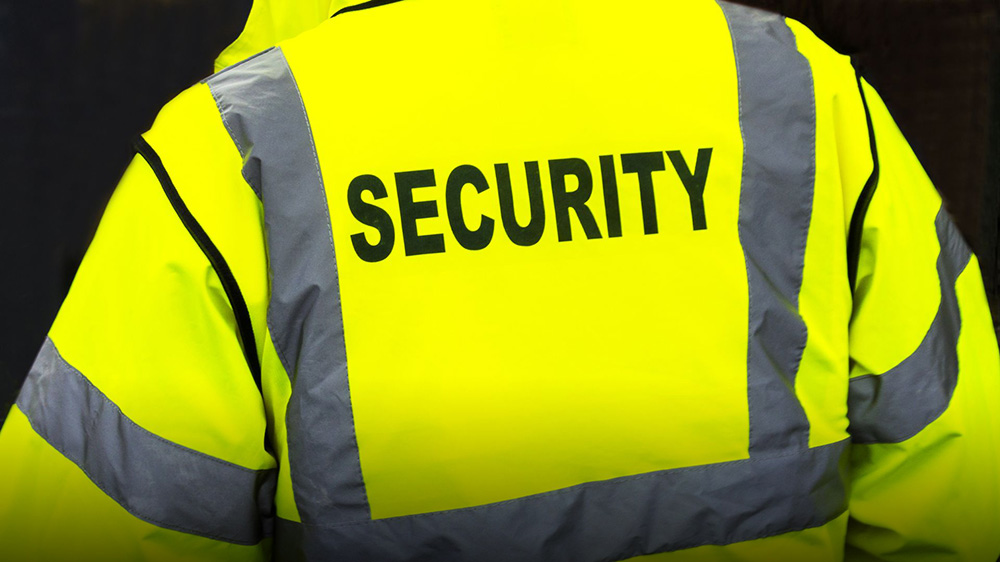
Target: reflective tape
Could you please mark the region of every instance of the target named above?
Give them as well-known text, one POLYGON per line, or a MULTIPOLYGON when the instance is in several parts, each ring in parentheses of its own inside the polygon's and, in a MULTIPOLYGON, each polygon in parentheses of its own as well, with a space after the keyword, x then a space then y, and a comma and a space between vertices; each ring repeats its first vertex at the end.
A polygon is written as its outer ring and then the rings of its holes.
MULTIPOLYGON (((282 100, 267 95, 265 88, 260 97, 233 94, 252 90, 259 85, 282 80, 282 69, 272 64, 259 65, 252 62, 261 57, 270 57, 275 48, 271 48, 210 76, 201 82, 207 84, 220 112, 224 124, 235 144, 243 160, 242 173, 244 178, 260 199, 261 195, 261 181, 260 156, 254 152, 254 142, 250 139, 267 136, 267 130, 262 128, 276 124, 265 119, 282 100), (246 72, 248 66, 253 67, 257 72, 246 72), (247 120, 243 117, 248 115, 257 117, 247 120)), ((286 169, 285 172, 295 173, 295 170, 286 169)))
POLYGON ((941 249, 937 262, 937 272, 940 280, 941 300, 938 310, 923 340, 914 352, 895 367, 880 375, 867 375, 851 379, 849 386, 848 405, 849 431, 854 442, 860 444, 897 443, 911 438, 936 419, 947 409, 957 383, 958 371, 957 346, 961 328, 961 317, 955 287, 958 278, 970 261, 971 251, 943 207, 937 215, 935 223, 941 249))
POLYGON ((740 195, 739 234, 746 260, 749 294, 748 389, 751 454, 807 448, 809 422, 794 390, 795 379, 807 338, 807 328, 797 309, 803 274, 805 250, 811 219, 815 178, 815 100, 811 66, 797 50, 795 36, 780 15, 720 0, 733 40, 739 84, 740 123, 745 151, 740 195))
POLYGON ((263 201, 272 284, 268 316, 271 338, 294 387, 286 415, 291 476, 296 504, 303 521, 328 524, 369 519, 370 513, 360 467, 349 389, 337 266, 325 191, 307 114, 294 79, 280 48, 275 48, 211 77, 207 81, 223 118, 244 159, 243 173, 263 201))
POLYGON ((277 519, 275 534, 275 556, 279 561, 337 560, 342 562, 444 560, 543 562, 598 560, 619 560, 647 554, 751 540, 823 525, 846 510, 846 492, 841 472, 847 449, 847 441, 782 456, 773 456, 676 469, 589 483, 547 493, 477 507, 334 526, 308 525, 277 519))
POLYGON ((16 402, 37 433, 58 451, 81 468, 93 483, 135 517, 160 527, 236 544, 253 545, 271 533, 276 469, 255 470, 236 465, 166 440, 138 426, 84 376, 62 358, 51 339, 46 339, 16 402))

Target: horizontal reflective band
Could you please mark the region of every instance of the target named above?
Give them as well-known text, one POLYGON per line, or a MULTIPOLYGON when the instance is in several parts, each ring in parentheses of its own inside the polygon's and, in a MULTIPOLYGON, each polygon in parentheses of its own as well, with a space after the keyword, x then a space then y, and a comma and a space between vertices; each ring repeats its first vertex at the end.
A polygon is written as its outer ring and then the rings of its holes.
POLYGON ((941 302, 935 317, 926 335, 916 351, 891 370, 881 375, 867 375, 850 380, 848 402, 849 431, 854 442, 860 444, 897 443, 911 438, 942 414, 948 406, 957 383, 958 369, 957 345, 961 327, 961 317, 955 290, 957 280, 969 262, 972 253, 943 207, 936 218, 936 226, 941 248, 937 263, 937 268, 941 289, 941 302))
POLYGON ((275 558, 284 562, 307 560, 368 561, 450 560, 542 562, 615 560, 706 545, 723 545, 821 526, 846 510, 846 489, 840 470, 848 442, 842 442, 789 454, 676 469, 584 484, 543 494, 471 508, 333 526, 305 525, 278 518, 275 531, 275 558))
POLYGON ((135 517, 160 527, 236 544, 253 545, 271 532, 276 471, 248 469, 170 442, 138 426, 78 371, 63 359, 51 340, 47 338, 28 376, 17 403, 37 433, 62 454, 79 466, 98 487, 135 517))

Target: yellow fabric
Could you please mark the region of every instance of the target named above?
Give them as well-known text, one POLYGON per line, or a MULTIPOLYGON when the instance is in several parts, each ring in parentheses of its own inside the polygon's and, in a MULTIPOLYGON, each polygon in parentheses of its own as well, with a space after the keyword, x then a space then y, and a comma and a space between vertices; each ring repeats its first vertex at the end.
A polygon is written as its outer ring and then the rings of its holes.
MULTIPOLYGON (((737 227, 742 156, 734 57, 723 15, 715 3, 645 5, 645 22, 629 9, 581 8, 563 3, 513 5, 506 14, 530 10, 536 17, 497 26, 490 3, 403 3, 332 19, 316 32, 282 45, 308 110, 328 197, 336 247, 355 428, 372 516, 378 518, 481 505, 593 481, 671 468, 747 458, 748 441, 746 385, 747 286, 737 227), (636 176, 618 173, 623 236, 608 240, 599 177, 589 203, 604 238, 589 241, 572 216, 572 242, 558 242, 546 160, 581 157, 597 175, 601 154, 680 150, 692 168, 700 148, 713 147, 705 204, 710 229, 694 232, 687 193, 669 162, 655 176, 660 235, 644 236, 636 176), (394 172, 434 169, 437 185, 416 191, 418 200, 437 201, 440 216, 419 221, 420 233, 444 233, 445 254, 405 257, 400 243, 385 261, 367 264, 354 251, 349 237, 364 227, 351 214, 344 194, 355 176, 374 173, 394 192, 394 172), (519 209, 526 209, 524 161, 540 161, 547 224, 540 242, 526 249, 507 240, 500 224, 493 164, 508 163, 519 209), (474 226, 480 212, 497 220, 493 242, 479 252, 464 251, 451 235, 443 203, 447 174, 461 164, 472 164, 486 172, 492 190, 478 196, 469 188, 467 213, 474 226), (699 57, 680 58, 671 73, 647 73, 648 60, 627 53, 650 51, 674 52, 698 44, 699 57), (618 81, 595 79, 593 68, 612 68, 622 76, 643 75, 648 84, 630 94, 630 106, 621 107, 618 81), (584 32, 597 26, 644 39, 600 51, 584 32), (370 45, 365 57, 327 58, 376 33, 394 37, 397 42, 370 45), (422 33, 415 18, 452 18, 466 22, 448 35, 422 33), (684 89, 673 87, 677 76, 699 76, 684 89), (531 45, 532 58, 509 54, 518 45, 531 45), (444 94, 432 85, 459 79, 459 85, 444 94), (365 88, 342 87, 340 76, 348 76, 365 88), (393 131, 370 125, 374 114, 393 131), (675 295, 692 295, 689 303, 679 306, 675 295), (499 74, 508 85, 493 88, 499 74), (429 69, 424 60, 442 60, 429 69)), ((401 224, 398 206, 383 203, 396 225, 401 224)))
POLYGON ((899 444, 854 446, 849 561, 883 560, 887 561, 994 560, 1000 551, 1000 418, 995 402, 1000 393, 1000 363, 978 265, 974 260, 959 279, 957 290, 962 313, 962 331, 959 341, 959 383, 948 410, 915 437, 899 444))
POLYGON ((678 551, 638 557, 629 559, 635 562, 797 562, 842 562, 844 554, 844 537, 848 517, 846 513, 824 525, 771 537, 720 546, 709 545, 678 551))
MULTIPOLYGON (((233 312, 215 271, 173 210, 156 176, 140 156, 127 169, 49 335, 62 355, 139 426, 171 442, 254 470, 276 466, 273 458, 264 450, 265 410, 235 335, 233 312)), ((241 546, 158 527, 133 516, 100 491, 82 471, 34 433, 16 408, 0 435, 0 523, 0 541, 11 560, 265 560, 271 540, 253 546, 241 546)), ((240 158, 217 115, 198 111, 215 109, 207 88, 200 86, 188 91, 166 108, 149 138, 164 146, 162 154, 186 199, 227 252, 236 276, 259 297, 248 302, 262 321, 266 301, 266 269, 260 241, 255 249, 239 247, 262 237, 259 203, 239 175, 240 158), (212 164, 225 163, 223 169, 200 165, 192 156, 205 155, 212 164), (188 151, 182 162, 173 163, 173 156, 184 147, 188 151), (179 132, 174 114, 190 119, 179 132), (221 232, 217 221, 225 216, 227 233, 221 232), (211 179, 214 195, 201 183, 211 179), (200 169, 198 182, 186 180, 200 169)))
MULTIPOLYGON (((958 347, 958 385, 946 412, 913 438, 899 443, 854 446, 848 560, 922 561, 943 560, 994 560, 1000 552, 1000 417, 996 401, 1000 395, 1000 359, 977 260, 974 256, 955 284, 962 321, 958 347)), ((885 373, 916 350, 934 319, 942 296, 936 265, 940 250, 934 223, 942 202, 874 90, 865 86, 874 124, 881 172, 879 184, 866 217, 851 331, 852 376, 885 373)))
POLYGON ((868 139, 864 110, 856 85, 854 70, 848 58, 830 49, 809 30, 794 20, 786 20, 795 35, 799 51, 810 61, 816 100, 816 179, 809 235, 806 248, 802 287, 799 296, 799 310, 807 325, 824 329, 809 329, 794 387, 810 423, 809 445, 815 447, 847 439, 847 388, 842 377, 848 361, 848 324, 850 320, 850 307, 831 304, 851 302, 850 286, 843 281, 848 278, 846 246, 849 226, 854 205, 871 171, 871 156, 868 139))
POLYGON ((253 321, 257 348, 262 349, 265 336, 264 332, 268 290, 268 277, 261 202, 247 185, 241 174, 242 159, 219 115, 215 101, 206 85, 199 84, 182 93, 161 111, 154 127, 143 136, 158 154, 185 204, 225 258, 238 283, 253 321))
MULTIPOLYGON (((374 519, 480 505, 595 480, 748 457, 746 272, 737 226, 743 163, 735 62, 724 16, 714 1, 606 7, 520 1, 493 3, 411 1, 339 17, 282 45, 307 109, 327 194, 338 266, 354 419, 367 495, 374 519), (669 160, 654 176, 660 234, 645 237, 636 175, 622 173, 620 154, 678 150, 692 169, 702 148, 713 149, 705 199, 708 229, 695 231, 687 194, 669 160), (549 168, 559 158, 582 158, 595 177, 589 205, 602 236, 591 241, 571 210, 570 241, 558 241, 549 168), (378 202, 398 229, 389 258, 369 264, 352 247, 352 234, 376 240, 379 233, 355 220, 345 196, 354 177, 376 175, 392 195, 378 202), (500 220, 494 164, 508 163, 520 222, 527 220, 526 163, 538 161, 546 217, 543 238, 530 248, 509 242, 500 220), (442 233, 446 253, 406 256, 396 196, 398 171, 434 170, 435 185, 414 190, 416 201, 437 201, 438 217, 418 220, 419 234, 442 233), (461 195, 469 228, 486 216, 496 220, 493 242, 483 250, 463 250, 449 225, 444 200, 447 174, 463 163, 482 169, 492 190, 461 195), (615 156, 623 236, 610 239, 600 175, 604 155, 615 156), (671 73, 652 72, 649 57, 626 54, 671 52, 671 73), (450 35, 421 33, 424 20, 457 22, 450 35), (620 39, 600 50, 583 30, 597 27, 620 39), (365 57, 329 57, 357 49, 364 44, 365 57)), ((261 203, 240 175, 241 159, 206 87, 199 84, 166 107, 146 137, 161 157, 180 194, 228 262, 247 302, 263 371, 263 402, 236 340, 233 312, 212 267, 172 210, 151 170, 140 158, 127 171, 50 336, 67 359, 141 427, 175 443, 252 469, 278 466, 277 516, 299 522, 291 477, 285 416, 292 386, 266 325, 270 285, 261 203), (274 457, 262 447, 269 431, 274 457)), ((845 438, 848 377, 886 372, 917 349, 939 305, 935 216, 941 201, 873 89, 867 88, 883 175, 868 213, 857 287, 848 287, 846 241, 855 203, 873 167, 864 112, 851 65, 796 22, 789 22, 815 77, 817 180, 799 309, 810 331, 794 389, 808 417, 813 448, 845 438)), ((975 260, 958 280, 962 323, 958 388, 946 414, 903 444, 854 446, 849 512, 820 527, 729 545, 709 546, 640 558, 652 560, 843 560, 888 560, 993 560, 1000 549, 999 512, 1000 364, 975 260)), ((266 559, 269 544, 239 547, 163 529, 132 517, 37 435, 15 408, 0 435, 0 542, 22 557, 93 550, 101 560, 266 559)), ((246 32, 226 54, 234 62, 325 19, 338 2, 305 3, 296 15, 256 1, 246 32)))
MULTIPOLYGON (((710 326, 713 309, 746 287, 696 282, 715 302, 694 298, 685 306, 658 311, 655 298, 642 301, 643 315, 622 323, 609 322, 601 305, 588 300, 587 287, 612 288, 617 316, 639 307, 629 297, 651 291, 628 266, 629 252, 657 255, 695 279, 706 263, 686 260, 697 243, 680 227, 668 248, 628 238, 641 224, 627 197, 622 197, 624 238, 588 242, 577 228, 570 243, 559 243, 548 225, 542 240, 528 251, 506 242, 498 221, 493 244, 475 253, 461 251, 448 226, 442 202, 446 175, 458 164, 473 164, 488 175, 494 163, 510 162, 514 186, 524 186, 520 163, 539 159, 547 198, 546 157, 582 157, 597 171, 596 155, 616 152, 595 142, 627 142, 639 152, 645 131, 627 128, 629 107, 604 108, 618 84, 593 73, 613 61, 617 74, 657 81, 614 51, 588 52, 586 39, 573 33, 597 17, 611 34, 622 18, 643 38, 641 18, 629 17, 628 7, 594 14, 558 3, 546 5, 534 20, 494 28, 486 7, 410 3, 325 24, 321 30, 282 45, 306 103, 326 184, 338 257, 356 427, 369 500, 374 518, 482 504, 593 479, 719 458, 732 434, 704 422, 711 412, 717 420, 729 412, 726 385, 715 383, 718 402, 708 410, 689 400, 682 381, 674 394, 657 393, 655 383, 627 373, 669 345, 688 351, 683 361, 703 350, 686 338, 710 326), (393 254, 375 264, 364 263, 350 246, 352 233, 378 239, 375 230, 358 224, 347 208, 344 192, 358 174, 375 174, 391 194, 378 204, 398 227, 401 216, 392 196, 395 172, 433 168, 436 185, 420 189, 420 201, 437 201, 439 217, 420 220, 420 234, 442 233, 447 256, 403 256, 398 229, 393 254), (317 54, 346 48, 378 30, 412 47, 403 52, 371 46, 369 57, 323 65, 317 54), (704 440, 684 447, 683 458, 629 457, 661 435, 675 436, 695 424, 704 440), (466 24, 447 37, 419 36, 416 18, 461 18, 466 24), (517 52, 518 44, 539 48, 536 61, 490 59, 500 48, 517 52), (496 77, 522 85, 526 98, 494 98, 496 77), (489 342, 503 341, 532 357, 532 363, 512 363, 489 342), (536 319, 538 310, 573 320, 559 330, 536 319), (573 385, 539 382, 563 368, 575 373, 573 385), (429 86, 448 81, 460 67, 462 80, 451 96, 429 86), (582 253, 598 257, 607 270, 575 269, 582 253), (489 318, 491 328, 470 333, 462 324, 466 318, 489 318), (336 88, 332 81, 342 74, 355 77, 365 88, 336 88), (385 354, 380 341, 405 342, 399 353, 385 354), (638 388, 661 400, 656 416, 645 415, 653 410, 638 388), (551 286, 557 273, 586 284, 551 286), (567 96, 538 99, 537 92, 565 91, 567 96), (616 372, 614 385, 600 379, 598 372, 616 372), (470 134, 490 139, 484 144, 463 142, 470 134), (632 349, 610 359, 601 349, 632 349), (441 60, 440 68, 426 69, 420 60, 441 60), (374 113, 392 129, 370 125, 374 113), (494 263, 503 263, 510 273, 497 275, 494 263), (403 369, 414 378, 387 378, 403 369), (615 337, 627 332, 634 349, 615 337), (467 373, 459 382, 446 376, 451 372, 467 373), (544 26, 554 19, 564 23, 556 30, 544 26), (566 407, 568 395, 583 408, 566 407), (467 45, 456 53, 448 41, 467 45), (623 278, 634 284, 614 290, 623 278), (498 153, 497 145, 519 147, 498 153)), ((928 329, 941 296, 935 265, 939 248, 932 222, 941 202, 875 91, 865 87, 879 144, 883 183, 892 185, 870 207, 856 294, 847 283, 846 241, 854 206, 872 169, 867 124, 853 69, 799 24, 789 22, 817 82, 817 182, 800 309, 810 331, 795 389, 810 420, 810 446, 838 441, 846 435, 846 374, 884 373, 914 351, 928 329), (870 253, 883 248, 878 277, 872 275, 870 253)), ((701 138, 731 138, 733 90, 710 73, 681 68, 677 75, 698 75, 683 88, 649 88, 667 96, 659 107, 637 91, 629 106, 659 108, 642 116, 643 124, 659 132, 659 144, 683 150, 689 162, 701 138), (701 120, 683 127, 692 114, 701 120)), ((733 151, 724 142, 716 144, 706 201, 709 216, 732 220, 723 210, 736 194, 721 187, 732 180, 733 151)), ((688 30, 670 28, 657 35, 661 50, 696 50, 701 68, 726 67, 723 54, 701 46, 688 30)), ((667 294, 688 294, 692 287, 654 260, 643 270, 667 294)), ((745 348, 720 344, 700 371, 708 379, 745 348)), ((472 193, 462 196, 468 217, 499 216, 494 200, 472 193)), ((706 5, 669 6, 678 22, 713 21, 706 5)), ((685 226, 684 208, 681 197, 660 207, 660 225, 685 226)), ((983 478, 996 463, 989 454, 978 467, 951 477, 991 488, 983 478)), ((971 505, 987 521, 996 521, 997 502, 990 496, 971 505)), ((968 415, 983 421, 982 435, 996 435, 981 404, 968 407, 968 415)), ((965 352, 988 358, 995 343, 981 338, 965 352)), ((976 314, 979 330, 989 331, 984 304, 962 302, 976 314)), ((974 548, 953 547, 978 560, 994 546, 982 542, 974 548)), ((601 194, 597 188, 589 202, 597 218, 602 217, 601 194)), ((901 540, 930 551, 917 533, 901 540)), ((972 439, 965 446, 978 452, 989 444, 972 439)), ((961 520, 953 514, 948 521, 928 518, 948 528, 961 520)), ((911 463, 921 456, 919 444, 913 445, 911 463)), ((906 488, 917 494, 924 484, 914 482, 906 488)), ((727 444, 746 447, 745 435, 727 444)), ((984 537, 982 528, 966 536, 984 537)))
MULTIPOLYGON (((241 174, 242 158, 218 112, 215 101, 206 85, 199 84, 181 94, 161 111, 154 127, 143 136, 157 152, 169 172, 172 181, 188 208, 225 258, 246 302, 251 319, 257 348, 261 357, 266 419, 280 467, 277 497, 277 514, 284 519, 298 521, 299 517, 293 500, 287 458, 288 453, 285 426, 285 411, 291 391, 288 375, 278 359, 268 333, 266 319, 269 290, 269 281, 262 204, 241 174)), ((252 400, 259 402, 258 389, 254 388, 252 400)), ((242 355, 237 360, 245 365, 242 355)))
POLYGON ((262 449, 265 420, 259 393, 248 370, 238 341, 234 337, 234 316, 214 269, 173 211, 150 167, 140 158, 130 166, 110 202, 101 225, 49 335, 65 359, 119 406, 123 413, 140 426, 168 440, 247 467, 262 468, 273 462, 262 449), (212 422, 212 431, 205 430, 206 419, 212 422))
POLYGON ((266 561, 271 539, 257 546, 235 545, 162 528, 135 518, 102 491, 74 464, 54 449, 34 432, 24 414, 15 406, 11 411, 0 433, 0 443, 3 453, 0 469, 0 551, 4 560, 12 562, 53 562, 71 560, 83 562, 134 561, 163 562, 193 561, 238 562, 266 561))
POLYGON ((865 89, 876 134, 880 167, 879 187, 867 213, 855 292, 856 304, 851 326, 852 376, 886 372, 912 353, 918 347, 936 314, 940 300, 940 288, 936 267, 939 246, 934 221, 941 205, 940 197, 875 91, 866 84, 865 89), (873 337, 879 333, 892 335, 887 338, 873 337))

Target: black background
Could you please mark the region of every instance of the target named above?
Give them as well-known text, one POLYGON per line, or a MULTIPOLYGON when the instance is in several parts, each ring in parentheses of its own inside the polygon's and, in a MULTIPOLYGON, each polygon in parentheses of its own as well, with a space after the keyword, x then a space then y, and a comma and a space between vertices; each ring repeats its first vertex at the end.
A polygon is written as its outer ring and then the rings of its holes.
MULTIPOLYGON (((174 95, 211 72, 213 58, 240 33, 251 0, 0 0, 0 239, 0 407, 4 416, 69 286, 110 193, 131 157, 130 139, 150 126, 158 109, 174 95)), ((999 288, 997 241, 1000 223, 1000 0, 756 0, 744 2, 778 11, 804 22, 838 50, 852 55, 865 76, 878 89, 944 197, 965 236, 980 256, 996 319, 999 288)))

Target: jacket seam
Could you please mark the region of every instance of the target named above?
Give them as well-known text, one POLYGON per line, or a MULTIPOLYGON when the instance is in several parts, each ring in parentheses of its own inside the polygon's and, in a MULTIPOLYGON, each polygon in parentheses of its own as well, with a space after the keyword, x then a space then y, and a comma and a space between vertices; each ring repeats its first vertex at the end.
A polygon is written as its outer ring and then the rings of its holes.
POLYGON ((134 147, 152 169, 175 213, 208 260, 220 281, 234 315, 236 334, 242 349, 245 361, 263 401, 262 372, 258 356, 255 336, 249 311, 234 275, 222 255, 181 199, 159 157, 151 146, 141 136, 136 138, 134 147))
POLYGON ((855 204, 852 214, 848 236, 848 274, 849 288, 853 292, 856 288, 864 225, 867 213, 880 179, 880 169, 875 132, 870 110, 865 93, 860 73, 856 71, 856 78, 859 92, 865 113, 869 137, 870 149, 873 165, 872 171, 855 204))
POLYGON ((402 0, 370 0, 358 4, 342 8, 329 17, 331 18, 335 17, 341 14, 369 9, 400 2, 402 0))

